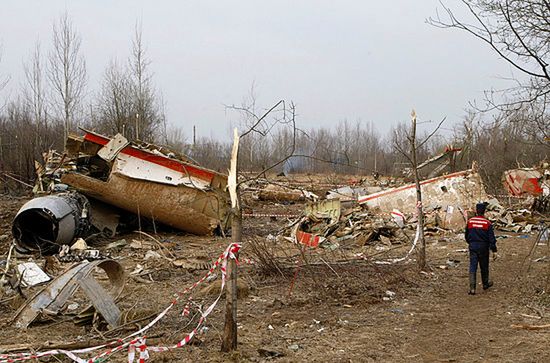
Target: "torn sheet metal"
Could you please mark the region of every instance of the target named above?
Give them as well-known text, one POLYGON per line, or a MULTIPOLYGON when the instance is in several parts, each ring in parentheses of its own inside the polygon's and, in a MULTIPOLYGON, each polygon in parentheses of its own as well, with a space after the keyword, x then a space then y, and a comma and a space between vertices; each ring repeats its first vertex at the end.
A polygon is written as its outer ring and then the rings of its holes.
POLYGON ((326 238, 321 236, 315 235, 311 233, 305 232, 298 229, 295 233, 295 239, 297 243, 303 244, 309 247, 313 247, 314 248, 318 247, 320 243, 325 242, 326 238))
MULTIPOLYGON (((458 155, 462 152, 462 148, 456 148, 449 144, 442 153, 426 160, 423 163, 419 164, 417 168, 419 171, 429 166, 435 166, 428 175, 428 178, 432 178, 437 176, 447 168, 452 172, 458 155)), ((413 170, 408 168, 408 176, 411 178, 413 170)))
POLYGON ((326 195, 326 199, 338 199, 343 202, 348 201, 356 201, 358 196, 368 194, 367 190, 362 187, 357 187, 345 186, 332 190, 328 191, 326 195))
POLYGON ((114 303, 122 291, 124 284, 124 271, 122 266, 118 262, 111 260, 89 262, 85 261, 68 269, 30 299, 18 309, 13 320, 18 328, 26 329, 41 313, 54 314, 58 314, 67 302, 70 297, 74 294, 79 287, 84 291, 96 309, 112 327, 117 326, 120 316, 120 312, 114 303), (105 291, 93 278, 91 274, 96 267, 104 270, 109 279, 110 287, 109 291, 105 291))
POLYGON ((26 262, 17 265, 17 270, 19 275, 21 279, 21 282, 24 287, 31 287, 48 281, 51 279, 36 263, 32 262, 26 262))
MULTIPOLYGON (((219 229, 225 229, 228 225, 229 197, 226 187, 227 176, 199 166, 163 154, 157 150, 151 150, 130 144, 119 150, 112 163, 103 168, 103 174, 85 172, 89 170, 101 169, 101 163, 94 162, 96 155, 83 155, 81 159, 90 165, 87 169, 81 168, 65 173, 60 180, 90 197, 146 218, 163 223, 176 228, 199 235, 210 234, 219 229)), ((93 144, 102 147, 108 145, 111 140, 104 136, 88 131, 80 141, 83 145, 93 144)), ((94 150, 88 146, 80 146, 77 150, 94 150)))
POLYGON ((331 199, 317 202, 309 203, 305 207, 305 216, 294 228, 292 234, 296 243, 303 244, 307 246, 315 248, 326 241, 326 237, 321 235, 335 229, 340 219, 341 213, 341 201, 338 199, 331 199), (326 228, 315 233, 306 232, 312 225, 320 221, 326 221, 326 228))
POLYGON ((538 196, 550 194, 549 185, 550 175, 550 171, 544 171, 540 169, 530 168, 526 168, 522 169, 517 169, 505 171, 502 178, 503 184, 508 193, 513 196, 523 196, 528 195, 537 197, 538 196))
POLYGON ((107 161, 113 161, 122 149, 129 145, 129 141, 121 134, 117 134, 104 146, 97 152, 98 156, 107 161))
POLYGON ((305 214, 310 217, 319 218, 330 218, 332 223, 338 222, 340 218, 341 212, 341 202, 339 199, 335 199, 331 200, 327 199, 322 201, 311 203, 306 204, 305 209, 305 214))
MULTIPOLYGON (((445 219, 459 227, 465 223, 463 211, 467 209, 471 209, 478 201, 488 199, 479 174, 471 170, 467 170, 421 181, 422 195, 423 203, 425 207, 439 207, 439 209, 449 214, 445 219), (449 205, 454 208, 448 209, 449 205)), ((404 213, 414 213, 416 209, 416 188, 414 184, 411 184, 400 187, 387 190, 381 192, 359 197, 358 202, 367 206, 374 211, 378 210, 383 213, 391 213, 392 209, 397 209, 404 213)))

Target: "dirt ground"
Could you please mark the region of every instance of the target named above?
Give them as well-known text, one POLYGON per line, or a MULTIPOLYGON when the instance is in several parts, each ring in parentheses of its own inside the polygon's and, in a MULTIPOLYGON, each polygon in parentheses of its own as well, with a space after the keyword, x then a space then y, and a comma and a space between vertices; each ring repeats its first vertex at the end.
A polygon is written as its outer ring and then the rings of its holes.
MULTIPOLYGON (((534 260, 550 254, 549 245, 537 245, 533 255, 526 260, 537 233, 526 236, 496 233, 509 236, 498 240, 499 258, 491 264, 494 287, 484 292, 478 285, 478 295, 468 296, 468 256, 462 235, 454 233, 429 237, 427 250, 430 272, 419 272, 413 258, 404 263, 389 265, 375 262, 405 255, 408 245, 382 246, 378 244, 358 247, 351 242, 334 251, 320 249, 304 251, 305 263, 299 247, 287 242, 270 239, 289 221, 284 218, 247 218, 244 222, 244 238, 239 271, 242 285, 238 308, 239 351, 227 354, 220 351, 224 314, 223 299, 219 302, 191 346, 163 353, 151 353, 151 362, 262 362, 266 361, 291 362, 550 362, 550 329, 532 330, 512 328, 513 324, 541 325, 550 323, 550 300, 546 291, 550 267, 548 259, 534 260), (255 259, 251 241, 256 241, 256 246, 269 246, 271 252, 279 258, 279 270, 270 270, 260 263, 246 264, 245 258, 255 259), (352 259, 358 251, 368 258, 352 259)), ((123 312, 125 326, 111 333, 102 327, 76 326, 66 314, 35 323, 26 332, 16 329, 10 319, 23 301, 22 297, 0 296, 0 352, 22 345, 37 351, 58 347, 82 347, 126 336, 148 322, 151 316, 169 305, 175 292, 189 286, 205 274, 204 265, 216 258, 230 242, 230 238, 193 236, 171 232, 162 232, 154 236, 161 245, 138 233, 123 235, 101 243, 100 250, 109 242, 121 239, 142 241, 141 248, 125 247, 111 253, 125 268, 128 275, 124 291, 118 304, 123 312), (194 260, 195 268, 175 267, 170 258, 194 260), (164 253, 166 258, 144 260, 149 249, 164 253), (142 272, 131 274, 138 265, 142 266, 142 272)), ((197 309, 192 309, 191 317, 181 317, 183 304, 179 304, 147 333, 149 345, 173 345, 192 330, 197 321, 197 309)), ((11 239, 11 220, 24 200, 2 197, 0 201, 0 261, 5 258, 11 239)), ((299 213, 302 206, 258 202, 249 206, 254 213, 299 213)), ((219 290, 210 282, 193 295, 195 302, 205 307, 214 301, 219 290)), ((119 352, 109 359, 114 362, 127 362, 127 353, 119 352)), ((64 356, 42 361, 69 361, 64 356)), ((20 263, 28 257, 19 257, 20 263)), ((69 266, 61 263, 59 269, 69 266)))

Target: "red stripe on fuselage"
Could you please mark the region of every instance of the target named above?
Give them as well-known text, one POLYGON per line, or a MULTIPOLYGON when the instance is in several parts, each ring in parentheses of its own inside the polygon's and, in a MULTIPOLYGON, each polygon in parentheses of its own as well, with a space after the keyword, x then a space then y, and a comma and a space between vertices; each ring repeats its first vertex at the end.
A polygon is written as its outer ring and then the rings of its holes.
MULTIPOLYGON (((183 164, 182 162, 141 150, 130 145, 122 149, 121 153, 128 155, 165 167, 182 173, 183 174, 198 178, 206 181, 210 183, 215 175, 214 173, 188 164, 183 164)), ((84 137, 84 140, 100 145, 105 146, 110 140, 109 138, 99 135, 93 133, 87 132, 84 137)))

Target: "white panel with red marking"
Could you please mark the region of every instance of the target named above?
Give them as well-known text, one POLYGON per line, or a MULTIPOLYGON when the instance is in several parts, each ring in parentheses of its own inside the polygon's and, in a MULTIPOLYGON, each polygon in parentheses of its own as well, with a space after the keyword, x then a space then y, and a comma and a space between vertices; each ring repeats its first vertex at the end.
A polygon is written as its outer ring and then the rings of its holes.
POLYGON ((183 173, 179 171, 126 154, 120 152, 117 157, 112 171, 135 179, 145 180, 155 182, 172 185, 183 185, 204 190, 209 188, 209 184, 203 180, 183 173))

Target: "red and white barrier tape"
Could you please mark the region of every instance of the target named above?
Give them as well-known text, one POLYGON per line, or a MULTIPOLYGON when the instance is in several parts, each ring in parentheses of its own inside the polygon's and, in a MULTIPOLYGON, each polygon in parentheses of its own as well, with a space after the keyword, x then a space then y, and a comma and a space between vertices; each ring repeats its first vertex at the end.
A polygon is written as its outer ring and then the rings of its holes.
POLYGON ((262 217, 271 217, 290 218, 295 218, 300 217, 300 215, 288 214, 269 214, 251 213, 243 213, 243 217, 251 217, 255 218, 262 217))
MULTIPOLYGON (((207 316, 211 313, 218 302, 221 298, 226 282, 226 277, 227 263, 229 259, 234 259, 238 262, 236 254, 242 247, 238 244, 232 242, 218 258, 206 274, 191 286, 180 292, 176 293, 174 298, 170 304, 146 326, 122 339, 97 346, 74 350, 68 350, 56 349, 44 352, 26 353, 0 354, 0 363, 8 363, 36 359, 49 356, 60 355, 65 355, 73 361, 79 363, 96 363, 106 357, 122 350, 128 347, 128 362, 133 363, 136 355, 136 350, 139 350, 139 362, 142 363, 149 358, 149 351, 154 352, 161 352, 182 347, 188 343, 196 335, 207 316), (189 293, 208 278, 219 266, 222 276, 222 281, 219 295, 215 300, 201 315, 196 327, 185 337, 175 345, 164 347, 147 347, 146 342, 146 337, 142 334, 149 329, 165 316, 169 312, 171 308, 177 304, 181 297, 189 293), (80 358, 77 354, 81 354, 99 350, 112 347, 91 358, 87 359, 80 358)), ((184 308, 184 312, 189 310, 189 303, 184 308)), ((192 299, 189 296, 188 302, 192 299)))

